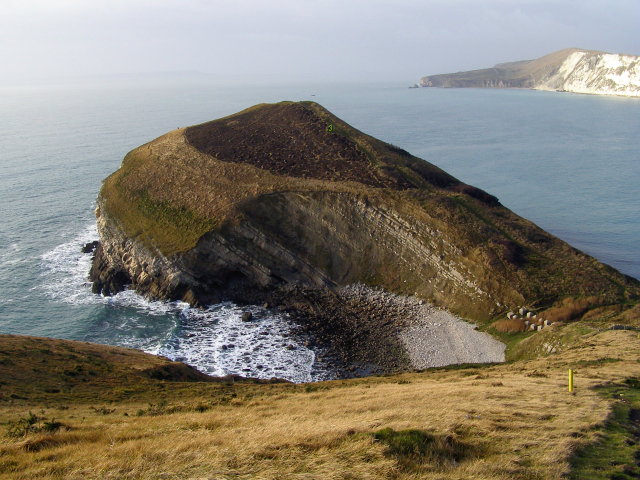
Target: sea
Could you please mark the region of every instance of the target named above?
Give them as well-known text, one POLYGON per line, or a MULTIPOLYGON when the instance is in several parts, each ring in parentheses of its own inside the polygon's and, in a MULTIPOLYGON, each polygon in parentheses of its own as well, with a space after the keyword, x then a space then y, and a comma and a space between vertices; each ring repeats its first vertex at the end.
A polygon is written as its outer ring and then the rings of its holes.
POLYGON ((103 179, 118 168, 126 152, 170 130, 218 118, 259 103, 286 100, 315 100, 357 129, 398 146, 497 196, 502 204, 587 253, 629 275, 640 279, 640 99, 522 90, 408 88, 404 83, 271 85, 218 85, 202 79, 144 80, 88 81, 55 85, 0 87, 0 333, 54 337, 130 347, 180 360, 212 375, 236 374, 264 378, 278 377, 301 383, 336 377, 321 351, 298 333, 290 317, 256 306, 250 307, 255 321, 241 322, 242 308, 229 302, 195 310, 183 303, 150 301, 128 290, 110 298, 92 294, 87 278, 91 256, 80 251, 84 244, 97 238, 94 214, 95 200, 103 179))

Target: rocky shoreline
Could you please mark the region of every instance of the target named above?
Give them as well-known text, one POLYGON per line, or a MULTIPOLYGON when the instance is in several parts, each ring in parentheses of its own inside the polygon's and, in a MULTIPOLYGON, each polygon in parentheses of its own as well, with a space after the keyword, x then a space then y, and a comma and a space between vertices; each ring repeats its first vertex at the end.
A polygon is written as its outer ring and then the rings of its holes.
MULTIPOLYGON (((474 326, 444 310, 435 307, 415 297, 399 295, 361 284, 354 284, 342 287, 321 289, 295 284, 287 284, 271 289, 263 289, 240 283, 232 283, 216 292, 214 303, 228 299, 240 305, 261 305, 275 311, 287 313, 298 327, 300 333, 312 339, 311 348, 318 347, 325 351, 324 361, 335 366, 338 377, 343 378, 382 374, 441 366, 458 363, 483 363, 504 361, 504 345, 486 334, 476 331, 474 326)), ((109 295, 125 289, 131 282, 125 273, 112 270, 101 257, 101 247, 99 243, 95 249, 90 278, 94 283, 94 292, 109 295)))

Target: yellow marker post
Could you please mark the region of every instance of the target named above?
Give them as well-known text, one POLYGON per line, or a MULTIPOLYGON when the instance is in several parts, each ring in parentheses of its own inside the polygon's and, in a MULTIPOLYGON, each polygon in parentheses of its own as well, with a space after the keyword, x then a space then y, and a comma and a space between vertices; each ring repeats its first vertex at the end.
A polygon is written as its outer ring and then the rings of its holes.
POLYGON ((568 390, 571 394, 573 392, 574 386, 574 371, 571 369, 569 369, 568 372, 568 390))

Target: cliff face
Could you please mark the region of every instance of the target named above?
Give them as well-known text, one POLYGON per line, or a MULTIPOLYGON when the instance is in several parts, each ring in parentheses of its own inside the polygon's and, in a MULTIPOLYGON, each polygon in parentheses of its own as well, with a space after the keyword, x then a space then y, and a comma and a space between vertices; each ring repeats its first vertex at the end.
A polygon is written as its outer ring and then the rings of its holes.
POLYGON ((97 221, 101 241, 91 272, 95 292, 114 293, 128 284, 153 298, 183 299, 193 304, 205 304, 227 298, 255 301, 284 286, 296 285, 331 292, 344 285, 362 283, 400 294, 413 295, 473 319, 486 319, 499 312, 523 304, 543 306, 566 295, 596 295, 612 303, 640 294, 638 283, 576 250, 501 206, 494 196, 458 181, 438 168, 398 148, 360 133, 315 103, 286 103, 261 105, 207 124, 173 131, 128 153, 120 169, 106 179, 98 198, 97 221))
POLYGON ((420 80, 420 87, 465 87, 488 88, 528 88, 542 90, 551 90, 581 93, 629 96, 635 97, 640 96, 640 57, 636 56, 575 49, 567 49, 550 54, 539 59, 500 64, 491 68, 457 73, 426 76, 420 80))

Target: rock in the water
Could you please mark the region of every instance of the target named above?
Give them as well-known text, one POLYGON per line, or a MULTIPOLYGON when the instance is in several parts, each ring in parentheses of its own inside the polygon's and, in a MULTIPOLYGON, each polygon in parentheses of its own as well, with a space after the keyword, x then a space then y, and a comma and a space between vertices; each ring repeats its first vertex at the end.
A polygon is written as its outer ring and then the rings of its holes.
POLYGON ((248 322, 252 320, 253 316, 252 312, 246 311, 242 313, 241 320, 244 322, 248 322))
POLYGON ((99 240, 96 240, 85 244, 81 249, 82 253, 93 253, 99 244, 99 240))

